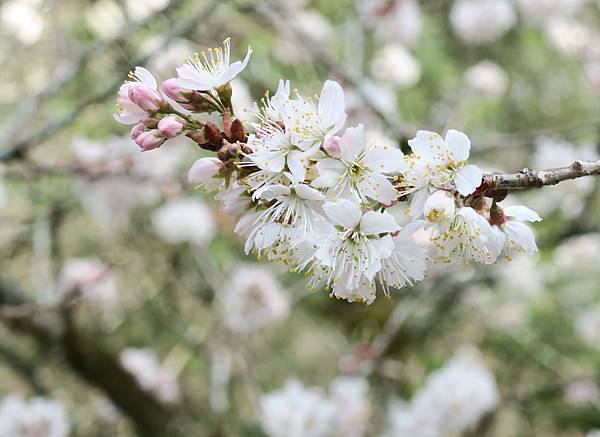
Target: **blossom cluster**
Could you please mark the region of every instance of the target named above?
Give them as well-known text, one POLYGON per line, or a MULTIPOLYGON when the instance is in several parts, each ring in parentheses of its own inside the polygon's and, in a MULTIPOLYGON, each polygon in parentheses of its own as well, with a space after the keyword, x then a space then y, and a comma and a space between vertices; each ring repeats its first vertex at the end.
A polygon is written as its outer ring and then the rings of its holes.
POLYGON ((47 398, 41 397, 35 397, 28 400, 23 399, 20 395, 14 394, 4 397, 0 403, 0 436, 28 437, 44 436, 53 437, 65 437, 69 434, 71 426, 68 418, 62 405, 57 402, 47 398))
POLYGON ((331 383, 329 394, 319 387, 306 387, 299 381, 295 379, 289 379, 281 389, 263 395, 260 402, 261 418, 261 423, 268 436, 275 437, 299 437, 308 435, 317 437, 334 436, 359 437, 365 435, 372 413, 372 407, 368 392, 369 386, 366 379, 358 377, 350 377, 340 376, 331 383))
POLYGON ((424 437, 440 437, 448 435, 459 435, 479 422, 483 416, 491 411, 498 405, 500 397, 493 373, 486 367, 477 349, 469 345, 457 351, 454 357, 428 377, 426 383, 413 397, 410 403, 399 403, 389 409, 390 429, 388 435, 392 436, 405 435, 416 435, 424 437))
POLYGON ((367 141, 363 125, 346 126, 345 94, 340 84, 331 80, 325 81, 319 96, 304 97, 287 82, 281 79, 274 95, 267 93, 260 103, 245 109, 252 114, 252 121, 244 123, 233 113, 231 80, 246 67, 252 52, 250 47, 243 61, 230 62, 230 46, 228 38, 221 47, 207 50, 189 57, 177 70, 177 77, 166 80, 159 88, 156 80, 148 70, 138 66, 119 91, 116 118, 121 123, 132 124, 131 137, 143 151, 156 149, 177 136, 185 135, 203 149, 217 154, 196 160, 188 175, 189 183, 215 193, 226 213, 241 215, 234 231, 245 238, 245 250, 306 274, 312 289, 325 287, 332 296, 354 302, 374 302, 378 283, 386 294, 392 289, 414 284, 423 279, 431 262, 449 263, 457 260, 487 264, 493 263, 501 254, 509 258, 516 252, 532 253, 537 250, 533 233, 525 222, 540 221, 539 215, 525 206, 500 206, 507 194, 489 188, 481 169, 468 162, 472 142, 464 133, 451 129, 444 135, 420 130, 408 144, 412 152, 406 155, 399 148, 367 141))

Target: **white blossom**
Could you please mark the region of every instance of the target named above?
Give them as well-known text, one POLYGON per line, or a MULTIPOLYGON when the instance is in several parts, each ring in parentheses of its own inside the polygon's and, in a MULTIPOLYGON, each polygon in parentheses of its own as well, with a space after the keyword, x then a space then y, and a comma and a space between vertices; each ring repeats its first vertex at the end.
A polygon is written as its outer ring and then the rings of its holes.
POLYGON ((455 33, 464 43, 472 45, 479 45, 494 42, 500 38, 516 24, 517 18, 513 5, 509 0, 456 0, 453 5, 450 14, 450 22, 455 33))
POLYGON ((328 286, 332 288, 332 295, 352 301, 371 303, 375 297, 375 289, 373 281, 376 274, 382 267, 382 260, 390 256, 394 247, 394 243, 389 233, 397 231, 399 227, 391 215, 386 212, 381 213, 373 211, 369 211, 363 214, 359 206, 355 203, 346 199, 340 199, 336 202, 326 203, 323 208, 328 218, 336 227, 323 241, 318 243, 316 257, 319 263, 312 266, 313 279, 317 281, 323 278, 328 286))
POLYGON ((287 381, 283 388, 264 395, 260 401, 261 413, 261 423, 266 433, 271 437, 328 437, 334 429, 336 411, 335 406, 321 389, 316 387, 308 388, 304 387, 299 381, 293 379, 287 381))
POLYGON ((411 48, 417 45, 421 36, 423 24, 422 16, 419 4, 416 0, 356 0, 357 7, 360 17, 365 21, 369 28, 373 28, 376 38, 381 42, 398 42, 411 48))
POLYGON ((389 411, 391 426, 389 436, 442 437, 449 435, 460 434, 478 423, 482 416, 495 408, 500 399, 494 376, 487 368, 483 362, 477 350, 473 348, 466 348, 458 351, 453 358, 442 367, 430 374, 424 386, 415 394, 410 403, 394 407, 389 411))
POLYGON ((73 258, 65 261, 61 270, 59 281, 59 294, 66 297, 75 292, 79 292, 83 298, 95 304, 100 308, 110 308, 116 305, 118 298, 118 291, 116 282, 114 277, 107 266, 97 259, 89 258, 73 258))
POLYGON ((178 84, 184 88, 201 91, 208 91, 215 90, 228 83, 238 75, 248 64, 252 51, 250 46, 244 60, 230 63, 230 40, 228 37, 223 43, 223 47, 211 48, 205 51, 204 50, 189 59, 187 63, 177 68, 178 78, 178 84))
POLYGON ((186 198, 176 199, 165 204, 155 210, 152 216, 152 222, 155 232, 164 240, 170 243, 176 243, 189 242, 198 245, 203 245, 209 242, 216 232, 214 220, 210 209, 201 199, 186 198))
POLYGON ((44 23, 43 19, 35 6, 22 1, 13 0, 5 2, 0 10, 0 21, 2 24, 2 30, 10 35, 17 37, 23 44, 31 45, 37 42, 41 37, 44 27, 44 23))
POLYGON ((380 49, 375 55, 371 63, 371 72, 374 77, 383 83, 387 83, 402 88, 409 88, 417 84, 421 77, 421 67, 419 63, 415 58, 403 45, 397 44, 389 44, 380 49))
POLYGON ((224 285, 223 302, 223 319, 226 326, 233 331, 240 333, 249 333, 266 326, 275 321, 286 317, 289 311, 290 302, 283 292, 280 285, 269 269, 259 266, 246 265, 236 267, 235 271, 229 281, 224 285))
POLYGON ((127 348, 120 352, 120 362, 124 369, 133 375, 141 388, 153 394, 160 402, 171 403, 178 402, 181 396, 180 389, 176 375, 170 370, 160 364, 158 357, 155 352, 149 349, 127 348))
POLYGON ((517 0, 517 3, 521 11, 530 22, 537 24, 542 24, 550 19, 558 17, 567 17, 572 16, 579 11, 579 10, 587 0, 562 0, 558 1, 554 0, 517 0))
POLYGON ((534 211, 524 206, 509 206, 502 210, 501 223, 492 227, 493 237, 495 248, 488 246, 497 256, 502 250, 509 259, 515 250, 523 252, 530 255, 538 251, 534 235, 532 229, 523 222, 537 222, 541 221, 541 217, 534 211))
POLYGON ((454 189, 464 196, 471 194, 481 183, 483 173, 477 166, 467 163, 470 151, 471 143, 469 139, 464 133, 454 130, 449 130, 444 139, 437 133, 426 131, 418 131, 416 137, 408 142, 415 156, 408 157, 408 166, 403 175, 403 182, 407 187, 407 192, 419 190, 414 195, 411 204, 411 213, 416 217, 420 216, 423 206, 431 188, 440 189, 454 189))
POLYGON ((70 426, 69 420, 62 405, 53 400, 41 397, 35 397, 25 401, 20 395, 9 395, 0 401, 0 436, 11 437, 65 437, 69 436, 70 426))
POLYGON ((600 349, 600 305, 594 305, 582 311, 576 316, 575 323, 575 330, 580 339, 590 347, 600 349))
POLYGON ((469 68, 465 73, 464 79, 465 85, 475 91, 491 97, 497 97, 501 96, 505 93, 508 86, 509 79, 506 73, 502 67, 492 61, 484 60, 469 68))
POLYGON ((369 387, 367 379, 356 377, 338 377, 330 384, 330 400, 335 405, 337 412, 335 416, 335 435, 341 437, 361 437, 365 435, 370 422, 372 412, 372 408, 370 400, 368 396, 369 387))
POLYGON ((400 150, 389 146, 367 145, 363 125, 347 129, 339 140, 340 146, 339 158, 327 158, 319 160, 316 165, 319 176, 311 183, 316 188, 329 188, 338 196, 354 196, 362 202, 372 199, 386 205, 397 199, 398 195, 388 176, 401 168, 403 164, 403 155, 400 150))

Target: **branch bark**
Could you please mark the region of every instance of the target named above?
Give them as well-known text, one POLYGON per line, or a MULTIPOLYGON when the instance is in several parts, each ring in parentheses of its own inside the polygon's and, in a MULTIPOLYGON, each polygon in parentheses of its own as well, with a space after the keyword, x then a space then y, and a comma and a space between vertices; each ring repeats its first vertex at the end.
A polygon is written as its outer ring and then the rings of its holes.
POLYGON ((506 174, 490 174, 484 175, 484 180, 483 185, 485 191, 510 190, 508 191, 530 188, 540 188, 546 186, 555 185, 563 181, 576 179, 587 176, 600 175, 600 160, 597 161, 575 161, 569 166, 544 170, 536 170, 525 168, 516 173, 506 174))

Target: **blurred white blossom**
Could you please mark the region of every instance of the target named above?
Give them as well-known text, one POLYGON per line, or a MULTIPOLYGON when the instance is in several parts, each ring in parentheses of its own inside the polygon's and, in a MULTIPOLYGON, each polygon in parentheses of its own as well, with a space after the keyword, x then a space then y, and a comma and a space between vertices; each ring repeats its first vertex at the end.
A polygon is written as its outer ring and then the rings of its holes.
POLYGON ((599 392, 596 383, 590 379, 580 379, 569 383, 566 388, 564 395, 566 402, 576 407, 584 406, 590 403, 595 402, 599 399, 599 392))
POLYGON ((420 39, 422 31, 422 16, 419 4, 416 0, 356 0, 356 4, 360 17, 364 20, 366 25, 374 30, 376 38, 381 42, 397 42, 411 48, 416 46, 420 39))
POLYGON ((459 350, 452 359, 441 368, 429 375, 425 384, 414 396, 409 404, 401 404, 392 406, 389 411, 390 425, 388 436, 437 437, 459 434, 477 424, 483 415, 494 409, 497 405, 500 399, 494 376, 486 367, 477 350, 471 347, 466 347, 459 350))
POLYGON ((586 47, 589 43, 591 37, 591 33, 589 28, 581 23, 572 19, 562 18, 556 18, 551 20, 545 27, 545 32, 549 41, 557 50, 566 55, 576 55, 583 52, 586 47))
POLYGON ((152 222, 155 232, 164 240, 170 243, 176 243, 189 242, 198 245, 203 245, 209 242, 216 232, 216 226, 210 209, 205 202, 197 198, 183 198, 170 201, 161 206, 154 211, 152 215, 152 222))
POLYGON ((330 400, 335 406, 337 411, 335 417, 335 435, 341 437, 361 437, 365 435, 371 419, 372 412, 372 408, 370 400, 368 396, 369 386, 367 379, 356 377, 338 377, 330 384, 330 400))
POLYGON ((166 8, 169 4, 171 0, 126 0, 126 9, 129 16, 135 21, 139 21, 143 20, 147 18, 151 15, 166 8))
POLYGON ((108 39, 115 37, 122 29, 126 22, 122 8, 113 0, 100 0, 93 3, 89 10, 86 11, 85 16, 86 23, 99 38, 108 39))
POLYGON ((584 4, 587 0, 517 0, 517 3, 521 11, 527 19, 529 21, 536 24, 542 24, 551 18, 560 17, 566 17, 574 15, 584 4))
POLYGON ((317 387, 307 388, 297 380, 292 379, 287 381, 282 389, 271 392, 263 396, 260 403, 261 409, 261 423, 267 434, 271 437, 325 437, 330 436, 334 429, 336 409, 334 404, 327 397, 325 392, 317 387))
POLYGON ((471 67, 465 72, 464 81, 466 85, 475 91, 491 97, 498 97, 503 95, 506 91, 508 86, 509 80, 508 76, 502 67, 493 61, 484 60, 471 67))
POLYGON ((589 268, 594 269, 597 267, 594 259, 590 258, 590 254, 595 254, 600 253, 600 233, 587 233, 579 236, 572 237, 561 243, 555 250, 553 254, 552 265, 559 268, 561 272, 571 272, 584 271, 589 268))
POLYGON ((267 267, 248 265, 236 266, 231 278, 225 285, 223 289, 223 317, 225 325, 230 329, 239 333, 249 333, 287 316, 290 304, 279 283, 272 273, 267 267))
POLYGON ((41 397, 35 397, 25 401, 20 395, 9 395, 3 399, 0 405, 0 436, 5 437, 68 437, 70 429, 70 424, 62 405, 53 400, 41 397))
POLYGON ((75 292, 79 292, 83 298, 89 301, 100 308, 110 308, 116 305, 118 298, 118 294, 117 285, 114 277, 107 266, 97 259, 91 258, 73 258, 65 261, 60 274, 59 283, 59 295, 64 296, 68 296, 75 292))
POLYGON ((600 305, 596 304, 587 308, 576 315, 575 322, 575 329, 577 334, 584 343, 591 347, 600 349, 600 305))
POLYGON ((388 83, 401 88, 408 88, 417 84, 421 77, 421 67, 417 59, 403 46, 399 44, 389 44, 382 47, 376 54, 371 62, 370 70, 374 77, 384 83, 388 83))
POLYGON ((44 21, 39 11, 41 5, 31 4, 36 2, 29 2, 17 0, 11 0, 4 3, 0 10, 0 22, 2 25, 2 31, 16 37, 24 44, 31 45, 37 42, 41 37, 44 27, 44 21))
POLYGON ((141 388, 153 394, 160 402, 171 403, 178 402, 181 396, 179 384, 175 374, 160 364, 157 354, 150 349, 126 348, 120 352, 120 361, 123 368, 133 375, 141 388))
POLYGON ((472 45, 478 45, 493 42, 500 38, 515 25, 517 21, 517 17, 512 4, 509 0, 456 0, 453 5, 450 14, 450 21, 453 29, 456 34, 464 43, 472 45))
POLYGON ((585 70, 587 77, 591 84, 594 90, 600 95, 600 59, 594 60, 584 63, 585 70))

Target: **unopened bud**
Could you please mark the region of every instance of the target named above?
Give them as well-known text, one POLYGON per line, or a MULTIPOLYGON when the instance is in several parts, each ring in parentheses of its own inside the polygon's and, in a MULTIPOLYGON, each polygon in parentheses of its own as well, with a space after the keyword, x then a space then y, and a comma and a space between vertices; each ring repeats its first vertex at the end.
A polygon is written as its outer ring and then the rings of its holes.
POLYGON ((210 157, 206 157, 197 160, 190 169, 188 173, 188 182, 195 185, 207 183, 211 179, 220 171, 223 166, 222 162, 218 158, 210 157))
POLYGON ((184 130, 184 125, 180 117, 174 115, 170 115, 162 118, 158 123, 158 129, 161 136, 167 139, 173 138, 180 134, 184 130))
POLYGON ((144 111, 149 112, 154 112, 158 110, 163 103, 163 99, 157 91, 146 85, 139 83, 141 84, 135 84, 129 87, 128 94, 129 99, 144 111))
POLYGON ((341 138, 338 136, 332 136, 325 140, 323 147, 328 154, 333 157, 338 158, 341 156, 341 138))
POLYGON ((229 102, 231 101, 232 93, 232 88, 229 82, 225 84, 216 89, 219 96, 223 102, 229 102))
POLYGON ((135 141, 146 129, 146 125, 144 123, 140 122, 135 125, 134 126, 131 130, 130 134, 130 138, 135 141))
POLYGON ((189 99, 193 92, 191 90, 183 88, 177 83, 177 79, 172 78, 163 82, 161 87, 165 94, 169 97, 175 101, 179 103, 185 103, 189 102, 189 99))
POLYGON ((153 129, 144 132, 139 135, 135 140, 136 144, 144 151, 152 150, 158 148, 164 143, 165 139, 162 137, 157 129, 153 129))

